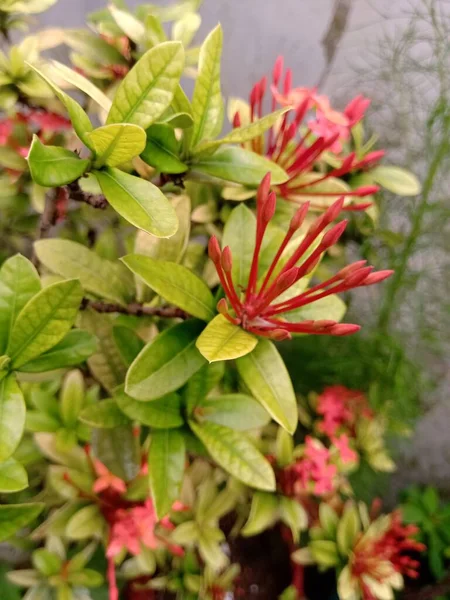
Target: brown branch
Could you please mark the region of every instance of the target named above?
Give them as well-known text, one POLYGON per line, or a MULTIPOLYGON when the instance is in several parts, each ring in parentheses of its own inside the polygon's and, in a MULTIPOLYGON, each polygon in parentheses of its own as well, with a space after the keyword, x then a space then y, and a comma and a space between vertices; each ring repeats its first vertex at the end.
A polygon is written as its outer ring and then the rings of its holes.
POLYGON ((417 590, 413 590, 406 592, 402 595, 402 600, 433 600, 440 596, 444 596, 450 592, 450 575, 443 580, 439 583, 433 585, 427 586, 417 590))
POLYGON ((103 210, 107 208, 108 204, 106 198, 102 195, 97 195, 91 194, 82 190, 79 184, 79 180, 77 180, 65 186, 69 193, 70 199, 79 202, 83 202, 93 207, 94 208, 103 210))
POLYGON ((155 316, 165 318, 174 318, 187 319, 191 316, 180 308, 169 306, 157 306, 153 307, 147 306, 137 303, 132 303, 125 306, 113 303, 108 303, 100 301, 94 301, 85 298, 82 303, 81 308, 82 309, 90 308, 100 313, 117 313, 138 316, 155 316))

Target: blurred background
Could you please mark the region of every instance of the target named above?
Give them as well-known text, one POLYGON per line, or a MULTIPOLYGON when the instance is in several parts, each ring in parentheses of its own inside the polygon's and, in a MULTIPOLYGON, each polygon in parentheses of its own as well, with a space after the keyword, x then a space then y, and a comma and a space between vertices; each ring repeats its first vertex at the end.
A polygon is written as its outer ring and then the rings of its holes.
MULTIPOLYGON (((270 72, 277 56, 282 53, 294 73, 294 85, 319 86, 339 108, 360 92, 373 99, 368 123, 380 136, 378 146, 387 149, 390 160, 415 172, 424 185, 422 196, 415 198, 400 198, 386 193, 383 199, 379 226, 374 236, 363 242, 355 238, 355 248, 378 263, 395 268, 397 273, 381 296, 371 290, 353 294, 351 311, 365 318, 367 338, 345 338, 345 344, 329 338, 296 342, 296 354, 289 348, 285 353, 287 361, 296 361, 300 355, 304 364, 319 364, 315 371, 298 369, 297 391, 325 385, 319 361, 328 360, 327 376, 352 387, 363 386, 366 378, 379 380, 374 402, 388 407, 400 428, 415 424, 411 437, 397 447, 399 471, 386 495, 393 501, 396 491, 412 481, 435 484, 450 493, 450 386, 448 340, 450 329, 449 273, 450 239, 449 213, 450 111, 450 1, 441 0, 204 0, 201 8, 202 24, 198 36, 200 41, 219 20, 223 24, 226 40, 223 58, 223 91, 225 96, 247 96, 253 82, 270 72), (360 361, 355 365, 355 350, 360 361)), ((105 0, 61 0, 42 17, 41 26, 83 28, 87 13, 105 7, 105 0)), ((67 56, 63 47, 53 52, 61 61, 67 56)), ((129 7, 137 6, 138 1, 128 0, 129 7)))

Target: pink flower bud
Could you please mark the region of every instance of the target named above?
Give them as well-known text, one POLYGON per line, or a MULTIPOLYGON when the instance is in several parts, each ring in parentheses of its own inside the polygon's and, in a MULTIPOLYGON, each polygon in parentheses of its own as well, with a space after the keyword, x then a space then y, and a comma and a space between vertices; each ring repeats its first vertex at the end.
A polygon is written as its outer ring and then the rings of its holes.
POLYGON ((368 262, 365 260, 360 260, 348 265, 342 269, 335 275, 340 277, 338 278, 344 279, 351 274, 355 272, 365 265, 368 262))
POLYGON ((376 272, 369 275, 364 282, 364 285, 370 285, 378 283, 386 279, 391 276, 394 272, 393 270, 382 270, 377 272, 376 272))
POLYGON ((275 212, 277 199, 275 193, 271 192, 268 197, 266 202, 263 208, 262 214, 262 218, 265 223, 268 223, 273 217, 275 212))
POLYGON ((371 185, 367 186, 362 186, 354 190, 354 194, 360 197, 362 197, 375 194, 379 191, 380 187, 376 185, 371 185))
POLYGON ((280 275, 276 281, 276 285, 277 295, 281 294, 295 283, 298 274, 299 268, 297 267, 293 267, 281 275, 280 275))
POLYGON ((272 331, 271 330, 269 338, 275 341, 283 341, 287 339, 291 339, 291 334, 287 331, 283 329, 276 329, 272 331))
POLYGON ((227 246, 223 249, 222 254, 221 261, 222 267, 225 272, 231 272, 232 268, 232 255, 229 246, 227 246))
POLYGON ((209 241, 208 246, 208 252, 209 256, 216 266, 219 262, 220 264, 221 256, 221 251, 220 246, 216 237, 217 236, 212 236, 209 241))
POLYGON ((239 111, 238 111, 234 114, 233 121, 233 128, 237 128, 241 126, 241 120, 239 111))
POLYGON ((278 83, 282 74, 284 67, 284 60, 283 56, 278 56, 275 63, 273 71, 273 83, 278 86, 278 83))
POLYGON ((344 220, 339 223, 333 226, 330 230, 325 233, 323 237, 320 245, 325 249, 330 247, 336 243, 339 239, 345 230, 349 220, 344 220))
POLYGON ((218 302, 216 307, 218 312, 223 315, 227 314, 229 309, 227 301, 225 298, 221 298, 218 302))
POLYGON ((305 219, 308 212, 310 206, 310 202, 305 202, 296 212, 292 218, 290 224, 289 229, 293 232, 299 229, 302 225, 305 219))
POLYGON ((328 224, 335 220, 339 215, 343 208, 345 200, 344 196, 339 197, 326 211, 323 215, 324 220, 328 224))
POLYGON ((271 181, 271 174, 269 171, 264 177, 261 182, 258 188, 256 200, 257 204, 262 206, 267 201, 268 195, 270 191, 271 181))
POLYGON ((329 334, 336 336, 344 336, 353 334, 357 332, 361 329, 361 326, 354 324, 338 324, 329 329, 329 334))
POLYGON ((356 287, 363 284, 367 278, 371 273, 373 269, 372 265, 367 267, 364 267, 355 271, 346 277, 344 279, 344 285, 348 288, 356 287))

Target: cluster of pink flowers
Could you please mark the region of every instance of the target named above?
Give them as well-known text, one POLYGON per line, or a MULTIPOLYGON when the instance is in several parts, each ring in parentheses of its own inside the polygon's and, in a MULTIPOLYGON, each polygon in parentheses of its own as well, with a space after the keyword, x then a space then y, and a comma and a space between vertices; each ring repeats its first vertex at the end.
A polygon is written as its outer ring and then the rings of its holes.
POLYGON ((255 245, 248 284, 243 295, 239 295, 232 277, 232 254, 228 245, 222 251, 215 235, 209 240, 209 255, 214 264, 227 299, 220 299, 217 310, 233 323, 252 333, 280 341, 291 337, 291 333, 343 336, 357 332, 361 326, 354 324, 340 324, 333 320, 303 320, 294 324, 284 319, 283 314, 293 311, 330 295, 347 291, 353 288, 375 284, 389 277, 394 272, 389 270, 373 272, 373 267, 366 265, 366 261, 358 261, 347 266, 330 278, 301 293, 284 300, 279 300, 280 296, 314 269, 324 253, 339 240, 347 225, 346 219, 325 230, 343 211, 344 197, 340 198, 320 216, 312 222, 297 248, 280 269, 280 260, 288 244, 305 221, 310 203, 303 204, 292 217, 289 228, 264 277, 259 272, 259 258, 265 233, 276 209, 276 194, 270 191, 271 183, 270 173, 264 177, 257 193, 257 220, 255 245), (262 276, 262 284, 257 285, 262 276))
MULTIPOLYGON (((318 94, 316 88, 292 87, 292 71, 284 68, 284 57, 278 57, 273 70, 270 88, 271 110, 285 106, 292 107, 291 111, 285 113, 281 120, 281 124, 272 127, 265 136, 258 137, 251 142, 252 150, 267 157, 284 168, 289 176, 289 180, 278 187, 277 191, 284 199, 303 204, 305 196, 318 198, 311 206, 316 210, 326 209, 319 197, 336 197, 336 192, 313 188, 331 178, 344 177, 373 167, 385 155, 383 150, 370 152, 363 157, 357 157, 355 152, 346 152, 352 128, 362 120, 371 101, 359 95, 351 101, 342 112, 332 109, 328 97, 318 94), (326 153, 332 153, 334 157, 341 161, 340 165, 323 173, 316 170, 317 164, 325 158, 326 153), (304 174, 317 173, 317 178, 305 180, 304 174)), ((263 116, 263 105, 267 90, 267 76, 255 84, 250 94, 250 121, 255 122, 263 116)), ((371 203, 350 204, 353 197, 364 198, 378 191, 378 186, 362 186, 344 193, 349 202, 344 206, 348 210, 363 210, 369 207, 371 203)), ((239 111, 233 117, 233 127, 240 127, 242 120, 239 111)))
POLYGON ((352 390, 340 385, 327 387, 317 399, 316 411, 322 418, 317 424, 318 431, 333 439, 337 431, 344 431, 354 437, 355 423, 361 418, 371 419, 374 415, 363 393, 356 390, 352 390))

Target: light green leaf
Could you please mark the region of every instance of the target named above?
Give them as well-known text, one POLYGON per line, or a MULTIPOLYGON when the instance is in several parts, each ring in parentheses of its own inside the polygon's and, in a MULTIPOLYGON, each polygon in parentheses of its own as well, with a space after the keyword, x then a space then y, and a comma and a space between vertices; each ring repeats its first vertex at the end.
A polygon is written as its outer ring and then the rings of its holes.
POLYGON ((129 12, 121 9, 113 5, 109 6, 109 10, 119 28, 125 33, 125 35, 135 43, 139 45, 144 43, 145 39, 145 27, 142 22, 129 12))
POLYGON ((167 429, 152 432, 148 461, 151 492, 157 516, 160 519, 168 514, 173 504, 180 496, 182 480, 184 475, 185 459, 185 443, 182 433, 173 429, 167 429))
POLYGON ((221 93, 221 82, 220 77, 223 36, 222 28, 219 24, 208 36, 204 42, 200 52, 198 74, 195 85, 192 104, 194 123, 192 143, 195 146, 204 139, 212 139, 219 133, 222 127, 223 113, 223 101, 221 93))
POLYGON ((50 87, 69 113, 69 116, 75 131, 80 140, 89 148, 90 146, 89 138, 87 136, 88 132, 92 131, 93 127, 88 116, 81 106, 77 102, 64 92, 49 79, 40 71, 32 65, 27 63, 29 67, 35 71, 50 87))
POLYGON ((267 115, 256 121, 242 127, 234 129, 224 137, 220 139, 211 141, 206 141, 201 143, 192 150, 193 155, 199 155, 206 151, 208 152, 224 144, 240 144, 260 136, 277 122, 284 113, 291 109, 289 108, 283 108, 267 115))
POLYGON ((345 557, 351 552, 355 543, 358 534, 361 528, 361 524, 357 508, 354 504, 349 503, 345 508, 342 516, 337 527, 337 544, 340 554, 345 557))
POLYGON ((92 427, 109 429, 129 424, 129 418, 119 409, 115 400, 113 399, 106 399, 84 408, 79 417, 82 422, 92 427))
POLYGON ((335 539, 336 531, 339 519, 337 514, 333 508, 326 502, 321 502, 319 506, 319 517, 320 525, 326 534, 330 539, 335 539))
POLYGON ((41 287, 39 276, 35 268, 29 260, 20 255, 15 255, 4 262, 0 270, 0 356, 5 351, 9 340, 12 327, 17 316, 30 299, 40 291, 41 287))
POLYGON ((172 28, 172 38, 181 42, 186 49, 191 43, 201 24, 201 19, 200 15, 194 12, 186 14, 181 18, 175 22, 172 28))
POLYGON ((332 541, 322 540, 313 540, 309 542, 309 549, 315 562, 321 566, 330 568, 339 564, 339 557, 336 543, 332 541))
POLYGON ((65 32, 65 43, 71 48, 90 59, 96 62, 100 62, 106 65, 126 64, 126 60, 122 53, 113 45, 108 42, 98 35, 85 29, 67 29, 65 32))
POLYGON ((15 170, 21 172, 27 170, 27 162, 15 149, 5 146, 0 147, 0 166, 6 169, 10 169, 15 170))
POLYGON ((207 422, 200 424, 190 421, 190 427, 205 446, 213 459, 225 470, 245 484, 255 488, 270 491, 275 491, 275 478, 272 468, 269 463, 248 438, 243 434, 217 424, 207 422))
POLYGON ((7 461, 0 463, 0 493, 11 493, 20 491, 24 489, 28 486, 28 477, 25 468, 16 460, 10 457, 7 461))
POLYGON ((95 377, 107 391, 111 392, 117 387, 122 384, 125 378, 126 367, 121 355, 115 343, 112 330, 113 322, 109 316, 100 314, 90 309, 81 312, 80 327, 95 335, 98 341, 98 351, 88 359, 88 366, 95 377))
POLYGON ((124 218, 136 227, 158 237, 169 237, 177 231, 178 225, 175 212, 169 201, 159 189, 148 181, 128 174, 112 167, 101 171, 95 171, 95 175, 102 189, 103 193, 112 207, 124 218))
POLYGON ((218 361, 235 359, 243 356, 249 353, 254 349, 258 342, 257 338, 240 327, 229 322, 224 316, 220 314, 215 317, 207 326, 201 334, 196 343, 197 347, 201 353, 210 363, 218 361))
POLYGON ((47 577, 59 573, 62 567, 62 559, 56 554, 50 551, 45 548, 39 548, 33 552, 32 557, 33 566, 43 575, 47 577))
POLYGON ((182 45, 178 42, 164 42, 145 53, 122 81, 115 95, 112 106, 107 119, 107 124, 116 123, 133 123, 146 129, 159 118, 171 103, 184 66, 184 51, 182 45))
POLYGON ((307 172, 296 180, 296 184, 306 186, 301 189, 301 194, 296 195, 295 193, 290 194, 293 200, 297 200, 303 203, 309 201, 313 207, 319 210, 327 208, 341 196, 350 190, 350 186, 346 182, 339 178, 331 177, 317 183, 314 183, 323 177, 322 173, 312 172, 307 172))
POLYGON ((264 407, 276 422, 286 429, 289 433, 293 434, 297 427, 298 419, 297 405, 293 387, 286 367, 274 344, 268 340, 260 340, 254 351, 250 354, 239 359, 236 363, 240 376, 252 394, 264 407))
POLYGON ((30 503, 26 504, 6 505, 0 505, 0 543, 11 537, 18 531, 33 521, 42 511, 45 507, 45 505, 41 503, 30 503))
POLYGON ((78 155, 71 151, 61 147, 55 146, 47 146, 41 143, 37 135, 34 135, 30 150, 28 157, 28 162, 32 178, 38 184, 45 187, 56 187, 68 184, 81 177, 89 167, 90 161, 86 159, 80 159, 78 155))
POLYGON ((380 165, 369 171, 374 181, 392 193, 402 196, 413 196, 418 195, 421 191, 421 184, 415 175, 409 171, 399 167, 386 165, 388 166, 380 165))
POLYGON ((162 332, 143 349, 131 366, 127 374, 125 392, 137 400, 147 401, 158 399, 162 396, 178 389, 206 362, 195 346, 195 341, 205 325, 200 321, 190 319, 162 332))
POLYGON ((126 269, 120 264, 102 258, 86 247, 74 241, 56 238, 39 240, 35 243, 34 248, 37 256, 41 263, 52 272, 66 278, 77 278, 86 292, 91 293, 98 297, 123 305, 131 301, 132 297, 132 279, 126 269))
POLYGON ((75 366, 83 362, 91 356, 97 349, 97 342, 95 338, 87 332, 78 330, 71 330, 57 345, 37 358, 21 366, 18 371, 28 373, 42 373, 58 369, 75 366))
POLYGON ((232 211, 228 219, 224 229, 223 240, 223 247, 229 246, 233 257, 232 274, 233 281, 238 288, 246 288, 248 282, 255 245, 256 225, 256 219, 254 213, 247 207, 243 203, 232 211))
POLYGON ((164 396, 151 402, 141 402, 133 399, 122 390, 114 393, 114 398, 119 408, 127 417, 144 425, 155 428, 162 429, 170 429, 179 427, 184 424, 184 419, 182 413, 182 404, 180 396, 175 393, 171 393, 164 396))
POLYGON ((202 402, 212 390, 218 386, 224 376, 225 370, 225 364, 223 361, 210 364, 206 364, 195 374, 190 378, 184 390, 184 396, 187 406, 189 416, 198 404, 202 402))
POLYGON ((162 116, 159 123, 169 125, 173 128, 186 129, 190 128, 193 124, 193 120, 191 115, 187 112, 172 112, 172 114, 168 114, 168 116, 162 116))
POLYGON ((278 499, 276 495, 271 493, 258 491, 253 494, 252 502, 249 517, 240 533, 245 537, 248 537, 260 534, 274 525, 278 518, 278 499))
POLYGON ((302 504, 298 502, 297 498, 293 498, 282 496, 280 500, 280 518, 282 522, 290 528, 295 543, 298 544, 300 535, 300 531, 307 529, 308 523, 308 514, 302 504))
POLYGON ((101 535, 105 523, 97 506, 98 505, 89 505, 82 508, 70 518, 65 530, 65 535, 72 540, 83 540, 101 535))
POLYGON ((55 346, 70 330, 77 315, 82 297, 82 288, 77 280, 68 280, 53 284, 42 290, 27 303, 18 316, 12 330, 10 342, 8 346, 7 353, 11 358, 14 368, 18 368, 55 346))
POLYGON ((305 320, 326 320, 330 319, 338 322, 341 321, 345 314, 347 307, 338 295, 330 295, 293 311, 290 311, 282 314, 282 318, 290 322, 297 322, 305 320))
POLYGON ((174 130, 171 126, 163 124, 153 124, 147 131, 147 135, 145 148, 140 157, 149 165, 164 173, 169 173, 178 174, 187 171, 189 167, 180 160, 180 143, 176 138, 174 130))
POLYGON ((158 260, 145 256, 132 254, 121 259, 134 274, 138 276, 154 291, 168 302, 184 310, 197 318, 208 321, 213 318, 215 311, 215 303, 213 295, 204 281, 187 268, 176 263, 158 260))
POLYGON ((113 336, 117 347, 126 365, 129 366, 134 360, 145 345, 145 343, 141 337, 133 330, 128 327, 119 325, 113 325, 113 336))
POLYGON ((64 380, 61 392, 61 398, 60 411, 63 422, 68 428, 73 427, 76 423, 80 412, 83 406, 85 397, 85 392, 84 379, 82 373, 78 370, 73 370, 67 374, 64 380))
POLYGON ((4 461, 10 457, 18 446, 22 436, 25 424, 26 408, 22 392, 16 381, 15 376, 12 374, 3 378, 0 382, 0 462, 4 461))
POLYGON ((205 174, 220 179, 254 187, 258 186, 265 175, 270 171, 272 176, 272 184, 280 184, 285 182, 288 178, 287 174, 280 166, 264 157, 238 146, 232 146, 224 145, 215 151, 212 155, 197 159, 192 162, 191 168, 193 173, 205 174))
POLYGON ((237 431, 244 431, 263 427, 270 421, 270 417, 264 408, 255 400, 251 397, 243 394, 226 394, 221 396, 205 398, 197 404, 195 413, 199 421, 204 420, 226 426, 237 431))
POLYGON ((113 124, 100 127, 96 129, 88 134, 93 149, 96 154, 95 167, 99 168, 105 165, 112 167, 118 166, 131 160, 140 154, 144 150, 146 143, 146 137, 145 132, 140 126, 129 124, 113 124))

